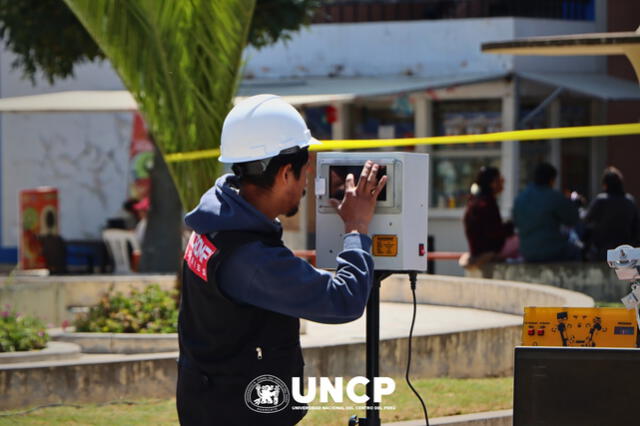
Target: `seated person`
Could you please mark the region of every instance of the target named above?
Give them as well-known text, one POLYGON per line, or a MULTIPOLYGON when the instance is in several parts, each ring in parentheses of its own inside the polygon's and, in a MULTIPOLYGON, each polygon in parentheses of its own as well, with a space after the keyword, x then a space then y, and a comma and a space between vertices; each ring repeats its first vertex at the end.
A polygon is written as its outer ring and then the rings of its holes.
POLYGON ((144 236, 146 231, 148 214, 150 207, 150 202, 149 197, 146 197, 134 205, 134 209, 136 213, 139 220, 134 230, 135 231, 135 235, 139 245, 142 246, 144 240, 144 236))
POLYGON ((585 218, 586 231, 589 247, 587 254, 587 259, 593 261, 606 261, 607 250, 615 248, 623 244, 628 244, 635 247, 640 245, 639 215, 637 206, 633 197, 629 194, 625 193, 622 173, 614 167, 609 167, 603 172, 602 183, 604 192, 597 195, 588 208, 585 218))
POLYGON ((541 163, 535 170, 534 182, 528 185, 517 197, 515 201, 512 215, 520 240, 520 251, 525 260, 529 262, 569 261, 581 259, 581 248, 569 240, 567 233, 563 231, 563 227, 574 227, 579 221, 578 207, 561 193, 553 188, 557 175, 557 170, 551 164, 541 163))
POLYGON ((469 257, 462 262, 465 267, 478 266, 488 261, 503 260, 508 255, 502 251, 508 238, 513 235, 513 224, 503 223, 496 198, 502 191, 504 186, 504 178, 496 167, 482 167, 476 178, 473 193, 468 202, 463 221, 470 252, 469 257))

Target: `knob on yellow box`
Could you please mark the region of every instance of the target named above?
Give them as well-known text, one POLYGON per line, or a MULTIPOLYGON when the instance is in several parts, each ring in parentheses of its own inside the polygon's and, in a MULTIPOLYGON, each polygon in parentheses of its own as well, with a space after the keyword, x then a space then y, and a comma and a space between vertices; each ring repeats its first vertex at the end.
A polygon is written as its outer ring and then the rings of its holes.
POLYGON ((637 340, 638 326, 634 310, 628 310, 624 308, 587 308, 547 307, 525 307, 522 338, 522 346, 562 346, 585 347, 637 347, 637 340))

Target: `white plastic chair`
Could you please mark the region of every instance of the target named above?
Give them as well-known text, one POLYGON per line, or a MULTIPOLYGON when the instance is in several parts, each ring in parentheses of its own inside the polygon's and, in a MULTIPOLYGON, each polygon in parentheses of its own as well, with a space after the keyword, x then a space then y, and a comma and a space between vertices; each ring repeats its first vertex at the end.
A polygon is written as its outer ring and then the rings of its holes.
POLYGON ((125 230, 115 229, 107 229, 102 232, 103 239, 114 262, 114 274, 128 274, 132 273, 128 244, 130 244, 134 252, 140 252, 140 247, 134 232, 125 230))

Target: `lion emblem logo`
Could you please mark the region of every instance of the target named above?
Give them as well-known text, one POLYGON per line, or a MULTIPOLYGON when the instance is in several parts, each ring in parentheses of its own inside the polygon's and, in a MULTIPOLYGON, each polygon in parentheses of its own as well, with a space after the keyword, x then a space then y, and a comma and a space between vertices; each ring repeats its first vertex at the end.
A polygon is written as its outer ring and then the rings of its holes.
POLYGON ((272 375, 261 375, 250 382, 245 391, 245 403, 252 411, 263 413, 274 413, 282 410, 289 404, 289 391, 284 382, 277 377, 272 375))

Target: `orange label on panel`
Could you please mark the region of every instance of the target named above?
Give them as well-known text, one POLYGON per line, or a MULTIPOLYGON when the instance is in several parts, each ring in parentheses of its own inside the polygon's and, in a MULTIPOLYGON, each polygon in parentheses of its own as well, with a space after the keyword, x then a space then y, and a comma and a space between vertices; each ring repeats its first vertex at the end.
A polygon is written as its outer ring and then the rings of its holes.
POLYGON ((397 256, 398 250, 398 237, 395 235, 373 235, 373 241, 372 254, 375 256, 393 257, 397 256))

